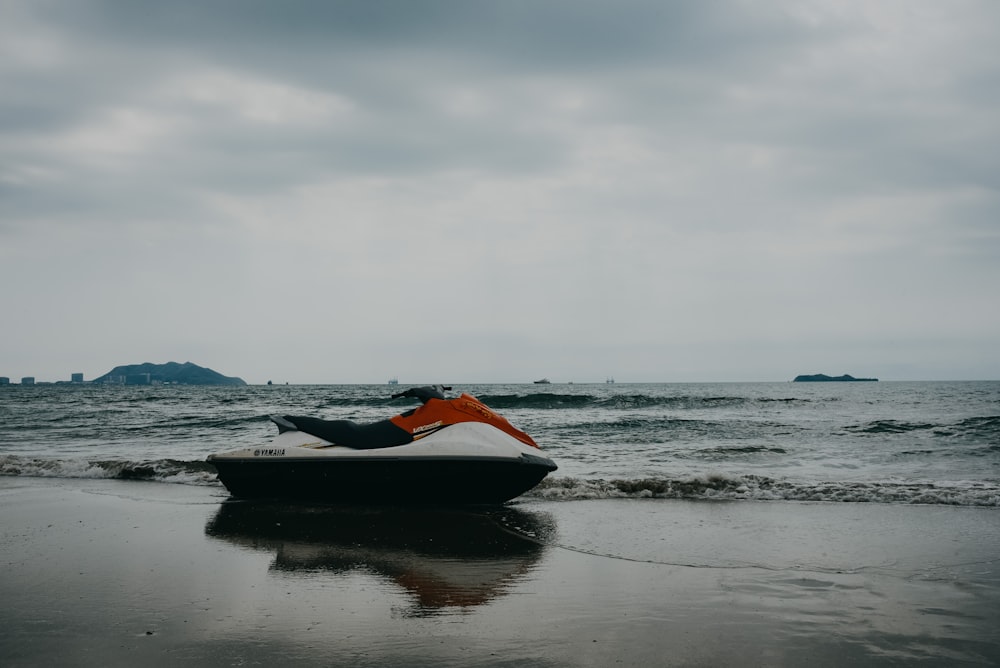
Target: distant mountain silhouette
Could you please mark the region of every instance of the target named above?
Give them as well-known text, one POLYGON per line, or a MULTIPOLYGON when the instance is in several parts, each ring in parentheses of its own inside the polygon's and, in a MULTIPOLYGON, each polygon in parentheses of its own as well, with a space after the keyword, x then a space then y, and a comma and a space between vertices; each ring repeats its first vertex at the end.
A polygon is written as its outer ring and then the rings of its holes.
POLYGON ((856 378, 850 375, 846 374, 839 376, 833 377, 823 374, 814 374, 810 375, 799 375, 794 378, 794 382, 831 382, 870 381, 877 381, 877 378, 856 378))
POLYGON ((213 370, 188 362, 182 363, 170 362, 163 364, 148 363, 117 366, 107 373, 93 380, 97 384, 116 384, 139 385, 158 384, 213 385, 242 386, 247 384, 241 378, 225 376, 213 370))

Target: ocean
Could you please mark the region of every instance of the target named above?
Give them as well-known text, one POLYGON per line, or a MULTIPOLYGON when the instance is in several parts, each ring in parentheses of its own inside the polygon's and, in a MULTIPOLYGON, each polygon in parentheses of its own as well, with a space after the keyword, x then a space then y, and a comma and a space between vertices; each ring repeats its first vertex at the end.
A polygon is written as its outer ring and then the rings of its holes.
POLYGON ((560 469, 508 505, 479 507, 357 506, 230 500, 206 459, 211 453, 269 443, 277 431, 267 415, 291 413, 367 421, 383 419, 416 405, 390 395, 406 386, 368 385, 208 387, 51 385, 0 387, 0 638, 5 666, 359 666, 591 668, 665 666, 1000 666, 1000 382, 891 382, 823 383, 456 385, 451 393, 471 392, 531 434, 560 469))
MULTIPOLYGON (((524 498, 563 501, 612 498, 712 500, 855 502, 1000 507, 1000 382, 879 382, 816 383, 570 384, 479 384, 454 386, 449 396, 469 391, 533 436, 560 468, 524 498)), ((211 453, 268 443, 276 433, 269 414, 296 414, 364 422, 386 418, 416 405, 412 399, 390 399, 403 385, 295 385, 230 387, 65 385, 0 386, 0 476, 145 480, 222 488, 206 458, 211 453)))

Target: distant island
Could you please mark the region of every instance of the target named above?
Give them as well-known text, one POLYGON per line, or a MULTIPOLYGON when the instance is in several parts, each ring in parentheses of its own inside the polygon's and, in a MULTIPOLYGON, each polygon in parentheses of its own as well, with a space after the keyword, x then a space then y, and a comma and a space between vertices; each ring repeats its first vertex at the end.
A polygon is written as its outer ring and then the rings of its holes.
POLYGON ((823 374, 813 374, 811 375, 800 375, 795 377, 793 382, 877 382, 878 378, 856 378, 850 375, 846 374, 834 377, 823 374))
POLYGON ((117 366, 106 374, 95 379, 91 383, 98 384, 140 385, 165 384, 246 386, 245 381, 237 377, 227 377, 213 370, 188 362, 182 363, 170 362, 163 364, 148 363, 117 366))

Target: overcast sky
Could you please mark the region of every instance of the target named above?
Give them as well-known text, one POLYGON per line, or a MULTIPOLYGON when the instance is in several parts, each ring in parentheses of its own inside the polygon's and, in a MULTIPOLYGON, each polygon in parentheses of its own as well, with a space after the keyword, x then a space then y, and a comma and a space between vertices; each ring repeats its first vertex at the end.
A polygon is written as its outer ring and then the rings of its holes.
POLYGON ((1000 3, 993 0, 556 1, 534 0, 262 1, 0 0, 0 375, 53 381, 82 371, 89 380, 122 363, 189 361, 256 383, 442 382, 629 381, 785 381, 800 373, 848 373, 891 380, 1000 379, 1000 3))

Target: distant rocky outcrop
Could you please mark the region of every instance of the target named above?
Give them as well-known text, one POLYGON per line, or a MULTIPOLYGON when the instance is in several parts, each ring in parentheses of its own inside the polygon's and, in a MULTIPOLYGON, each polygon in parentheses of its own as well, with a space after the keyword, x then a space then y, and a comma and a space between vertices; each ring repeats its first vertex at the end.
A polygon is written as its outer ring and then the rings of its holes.
POLYGON ((810 375, 799 375, 794 378, 794 382, 843 382, 878 381, 878 378, 856 378, 850 375, 846 374, 834 377, 823 374, 814 374, 810 375))
POLYGON ((164 364, 147 363, 117 366, 109 372, 93 380, 97 384, 114 384, 137 385, 164 384, 244 386, 247 382, 237 377, 227 377, 211 369, 199 366, 190 362, 181 363, 169 362, 164 364))

